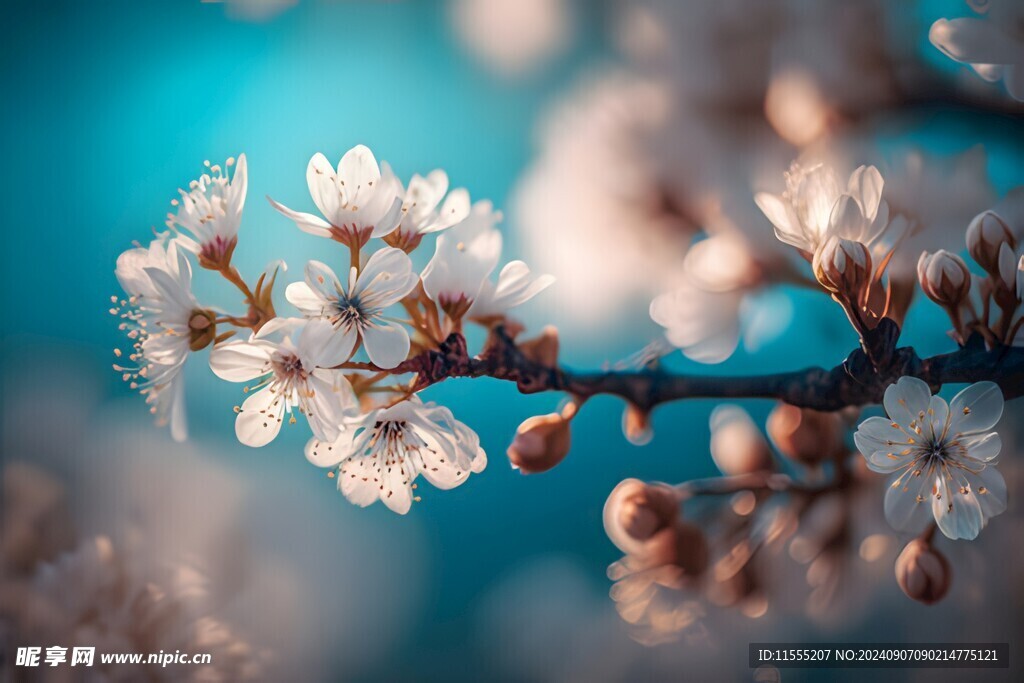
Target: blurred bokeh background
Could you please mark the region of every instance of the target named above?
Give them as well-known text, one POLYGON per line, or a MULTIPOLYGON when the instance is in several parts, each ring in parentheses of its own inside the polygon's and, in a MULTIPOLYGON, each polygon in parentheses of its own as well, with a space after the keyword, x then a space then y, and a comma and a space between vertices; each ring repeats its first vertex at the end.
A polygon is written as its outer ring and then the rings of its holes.
MULTIPOLYGON (((754 190, 777 189, 788 162, 812 148, 903 176, 909 204, 935 221, 952 221, 953 247, 960 249, 966 221, 1024 179, 1022 104, 943 55, 927 38, 933 21, 973 13, 959 0, 902 2, 477 0, 370 2, 315 0, 8 3, 0 45, 3 270, 2 412, 4 461, 47 471, 69 509, 75 536, 112 535, 148 557, 191 563, 208 573, 217 613, 270 655, 267 680, 702 680, 711 672, 746 681, 746 644, 753 640, 1021 641, 1020 507, 1011 485, 1010 508, 973 544, 948 544, 958 577, 949 600, 932 609, 911 603, 896 590, 889 564, 859 574, 855 599, 824 621, 804 615, 799 590, 755 621, 732 615, 708 619, 714 648, 644 647, 631 641, 607 597, 606 567, 618 555, 601 530, 601 509, 608 492, 625 477, 674 482, 715 473, 708 455, 710 400, 661 408, 648 446, 632 447, 621 434, 621 403, 594 399, 574 424, 572 453, 559 468, 526 478, 508 467, 503 452, 520 421, 555 407, 558 396, 519 396, 513 386, 488 380, 448 382, 429 393, 479 433, 491 462, 486 472, 444 495, 429 488, 408 516, 350 506, 302 455, 305 427, 288 428, 269 448, 249 450, 232 438, 238 387, 217 381, 202 362, 187 367, 190 443, 180 446, 151 424, 143 402, 109 368, 120 335, 108 311, 116 255, 162 226, 171 198, 210 161, 247 153, 250 191, 234 262, 249 278, 282 257, 290 282, 308 258, 334 259, 337 246, 301 233, 263 200, 264 194, 305 207, 305 163, 318 150, 334 160, 355 143, 367 144, 403 178, 439 167, 475 198, 491 198, 505 213, 506 259, 521 257, 560 280, 520 314, 530 331, 552 322, 560 329, 564 364, 584 368, 619 362, 661 334, 646 314, 650 298, 679 280, 688 246, 698 235, 738 234, 758 255, 774 248, 771 227, 751 201, 754 190)), ((735 303, 743 333, 738 350, 721 365, 703 365, 676 353, 667 361, 674 369, 728 374, 839 363, 857 342, 840 311, 820 293, 785 286, 745 290, 735 303)), ((918 301, 907 316, 904 340, 925 355, 951 349, 943 313, 918 301)), ((226 283, 196 276, 199 299, 228 307, 239 303, 226 283)), ((771 406, 754 400, 744 405, 761 421, 771 406)), ((1022 456, 1007 435, 1004 463, 1022 456)), ((833 680, 861 679, 854 671, 829 674, 833 680)), ((811 680, 812 673, 793 671, 784 680, 811 680)))

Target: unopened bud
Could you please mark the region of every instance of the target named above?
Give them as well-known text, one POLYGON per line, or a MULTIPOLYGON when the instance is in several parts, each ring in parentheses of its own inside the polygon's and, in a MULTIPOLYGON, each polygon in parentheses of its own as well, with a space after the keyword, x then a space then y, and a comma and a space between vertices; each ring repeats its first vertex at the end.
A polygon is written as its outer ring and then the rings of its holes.
POLYGON ((679 518, 679 498, 672 488, 661 484, 649 484, 636 479, 627 479, 620 483, 611 493, 604 507, 604 521, 606 532, 614 544, 630 557, 636 567, 650 568, 672 565, 682 568, 687 575, 699 575, 707 568, 709 557, 707 539, 700 528, 679 518))
POLYGON ((926 541, 920 538, 910 541, 896 560, 895 571, 897 583, 908 597, 924 604, 932 604, 942 599, 949 590, 951 583, 951 569, 947 559, 926 541))
POLYGON ((663 487, 647 485, 626 498, 619 507, 618 518, 622 529, 634 540, 645 540, 661 529, 671 525, 677 517, 678 501, 672 492, 663 487))
POLYGON ((872 277, 872 260, 870 252, 866 246, 859 242, 832 236, 814 254, 813 265, 815 276, 819 283, 829 291, 835 293, 842 293, 852 298, 859 296, 870 282, 872 277))
POLYGON ((518 343, 518 347, 523 356, 535 363, 547 367, 557 367, 559 348, 559 337, 557 328, 550 324, 543 329, 538 337, 518 343))
POLYGON ((650 412, 639 408, 630 403, 623 412, 623 431, 628 441, 632 444, 638 446, 642 446, 648 444, 653 438, 653 431, 650 420, 650 412))
POLYGON ((612 542, 624 552, 631 554, 640 550, 643 543, 660 531, 671 526, 678 517, 679 499, 673 490, 665 485, 649 484, 637 479, 630 478, 620 482, 610 494, 605 504, 603 514, 605 530, 612 542))
POLYGON ((840 453, 843 447, 843 419, 836 413, 830 413, 801 408, 781 402, 770 414, 767 423, 767 432, 773 443, 782 454, 795 461, 808 465, 817 464, 840 453))
POLYGON ((921 288, 931 300, 945 307, 956 308, 966 301, 971 289, 971 275, 964 261, 960 257, 945 250, 940 250, 932 254, 923 251, 918 262, 917 270, 921 288))
POLYGON ((710 449, 713 460, 723 474, 733 476, 771 469, 773 465, 771 450, 766 440, 744 409, 733 405, 721 405, 713 411, 710 418, 711 438, 710 449))
POLYGON ((188 325, 190 335, 189 346, 191 351, 198 351, 213 343, 217 336, 215 321, 215 315, 211 310, 196 309, 191 312, 188 325))
POLYGON ((969 225, 966 235, 966 244, 971 257, 988 273, 998 279, 1000 251, 1005 243, 1011 252, 1016 249, 1016 241, 1008 225, 999 215, 992 211, 985 211, 974 218, 969 225))
POLYGON ((507 455, 513 468, 525 474, 533 474, 548 471, 560 463, 569 452, 571 440, 569 423, 576 413, 576 404, 570 403, 560 412, 528 418, 518 428, 512 443, 507 450, 507 455))

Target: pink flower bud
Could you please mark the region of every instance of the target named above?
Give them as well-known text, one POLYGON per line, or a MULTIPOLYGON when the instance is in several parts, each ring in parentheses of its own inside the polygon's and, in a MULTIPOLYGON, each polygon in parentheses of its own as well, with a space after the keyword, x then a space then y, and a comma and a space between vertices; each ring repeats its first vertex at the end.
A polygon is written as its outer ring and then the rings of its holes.
POLYGON ((743 409, 732 405, 723 405, 714 410, 710 418, 711 435, 710 449, 713 460, 723 474, 732 476, 773 469, 773 462, 770 447, 758 428, 743 409))
POLYGON ((623 412, 623 431, 628 441, 632 444, 638 446, 642 446, 648 444, 653 438, 653 432, 650 421, 650 412, 639 408, 630 403, 623 412))
POLYGON ((962 258, 943 249, 931 254, 927 252, 922 253, 917 266, 918 277, 923 291, 933 301, 943 306, 956 308, 966 301, 971 289, 971 274, 962 258))
POLYGON ((815 276, 819 283, 829 291, 835 293, 841 293, 854 300, 860 297, 872 279, 872 257, 867 247, 859 242, 832 236, 824 243, 814 255, 813 266, 815 276))
POLYGON ((604 507, 604 525, 610 540, 629 557, 635 569, 660 567, 670 565, 680 567, 687 575, 699 575, 708 566, 709 552, 706 537, 699 527, 679 518, 679 500, 674 490, 662 484, 648 484, 636 479, 627 479, 620 483, 611 493, 604 507))
POLYGON ((928 605, 938 602, 947 594, 951 584, 951 569, 947 559, 923 539, 918 538, 910 541, 896 560, 895 573, 897 582, 905 594, 912 599, 928 605))
POLYGON ((651 485, 637 479, 626 479, 618 484, 609 496, 604 507, 604 522, 606 531, 609 537, 623 552, 632 553, 639 550, 643 542, 648 540, 659 531, 672 525, 678 516, 679 500, 672 488, 662 485, 651 485))
POLYGON ((838 454, 843 448, 843 420, 837 413, 821 412, 781 403, 770 414, 767 423, 767 432, 773 443, 782 454, 795 461, 808 465, 817 464, 838 454))
POLYGON ((999 278, 999 255, 1005 243, 1012 252, 1016 249, 1016 241, 1008 225, 999 215, 992 211, 985 211, 974 218, 967 229, 966 240, 968 250, 972 258, 988 273, 999 278))
POLYGON ((513 467, 525 474, 541 473, 551 469, 560 463, 569 452, 571 440, 569 423, 576 413, 577 405, 571 402, 562 412, 528 418, 518 428, 512 443, 507 450, 507 455, 513 467))

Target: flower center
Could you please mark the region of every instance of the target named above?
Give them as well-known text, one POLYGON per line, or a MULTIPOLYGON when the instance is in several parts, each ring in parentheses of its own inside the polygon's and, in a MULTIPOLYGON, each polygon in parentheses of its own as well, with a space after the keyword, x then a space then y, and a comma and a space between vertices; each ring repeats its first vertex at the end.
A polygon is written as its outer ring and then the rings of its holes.
POLYGON ((275 356, 272 362, 275 373, 279 379, 286 382, 292 380, 305 380, 307 375, 304 367, 300 359, 294 353, 285 355, 275 356))
POLYGON ((333 321, 337 326, 356 327, 363 327, 368 323, 369 315, 362 308, 358 298, 349 299, 341 298, 336 302, 335 307, 337 311, 333 321))

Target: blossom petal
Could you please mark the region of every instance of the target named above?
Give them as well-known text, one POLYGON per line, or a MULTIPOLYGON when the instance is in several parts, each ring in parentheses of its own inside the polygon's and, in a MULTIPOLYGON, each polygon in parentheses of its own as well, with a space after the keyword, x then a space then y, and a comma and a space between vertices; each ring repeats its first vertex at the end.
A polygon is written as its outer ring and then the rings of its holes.
POLYGON ((157 297, 164 306, 168 306, 179 310, 189 310, 195 306, 195 301, 190 292, 177 281, 168 273, 162 269, 149 267, 144 269, 154 288, 157 297))
POLYGON ((245 382, 267 374, 272 370, 270 359, 272 354, 277 347, 273 343, 259 340, 247 341, 239 340, 215 345, 210 354, 210 365, 212 372, 222 379, 233 382, 245 382))
POLYGON ((914 452, 906 442, 907 434, 888 420, 881 417, 872 417, 862 422, 854 436, 854 440, 857 447, 864 456, 868 467, 875 472, 888 473, 904 468, 914 456, 914 452))
POLYGON ((236 435, 240 442, 251 447, 261 447, 273 441, 276 437, 280 430, 285 410, 285 401, 283 396, 272 390, 275 385, 271 385, 250 395, 242 405, 235 423, 236 435))
POLYGON ((926 438, 930 438, 934 442, 939 442, 947 430, 949 419, 949 407, 945 400, 939 396, 933 396, 930 401, 926 417, 923 424, 919 425, 926 438))
POLYGON ((295 282, 289 284, 285 291, 285 296, 288 301, 302 312, 305 316, 312 317, 319 317, 323 315, 327 309, 328 303, 305 282, 295 282))
POLYGON ((338 473, 338 487, 347 500, 356 505, 363 507, 370 505, 378 500, 381 486, 378 458, 356 455, 341 462, 338 473))
POLYGON ((247 158, 245 153, 241 153, 237 158, 232 178, 230 184, 230 192, 228 205, 226 211, 228 215, 237 216, 242 212, 247 195, 248 182, 247 163, 247 158))
POLYGON ((958 439, 959 443, 966 451, 968 458, 986 463, 992 460, 998 456, 1001 450, 1002 444, 1000 435, 996 432, 983 433, 983 434, 963 436, 958 439))
POLYGON ((322 215, 333 221, 336 217, 342 201, 341 192, 338 185, 335 169, 323 154, 318 152, 310 160, 307 167, 306 179, 311 197, 322 215))
POLYGON ((471 207, 471 201, 468 191, 464 188, 456 188, 448 194, 438 211, 438 217, 432 224, 427 226, 422 232, 427 233, 434 232, 449 228, 465 219, 469 214, 471 207))
POLYGON ((977 475, 966 475, 971 485, 971 490, 977 497, 984 515, 986 523, 991 518, 1000 514, 1007 509, 1007 489, 1005 481, 1002 475, 995 467, 990 465, 977 475))
POLYGON ((485 281, 468 312, 469 317, 481 317, 493 315, 504 315, 507 311, 528 301, 552 284, 555 280, 554 276, 547 274, 537 275, 533 273, 525 262, 518 260, 507 263, 500 272, 497 285, 491 285, 490 281, 485 281))
POLYGON ((906 429, 912 421, 919 420, 921 415, 927 412, 930 404, 932 395, 929 386, 923 381, 917 378, 909 376, 904 376, 886 389, 883 401, 886 412, 891 419, 906 429))
POLYGON ((898 478, 891 483, 886 492, 884 503, 885 518, 895 530, 920 531, 932 517, 931 508, 928 503, 934 479, 926 473, 916 477, 911 474, 905 474, 902 481, 898 478))
MULTIPOLYGON (((304 410, 314 436, 322 441, 333 441, 337 439, 343 426, 345 397, 340 383, 333 383, 315 374, 311 374, 306 381, 306 392, 303 397, 304 410)), ((340 381, 347 384, 347 380, 342 377, 340 381)))
POLYGON ((860 242, 864 236, 866 222, 862 208, 856 198, 846 194, 842 194, 832 208, 829 219, 829 231, 831 235, 860 242))
POLYGON ((1004 71, 1003 80, 1009 95, 1018 101, 1024 101, 1024 63, 1006 65, 1004 71))
POLYGON ((1011 64, 1018 49, 1008 34, 1002 30, 991 20, 968 17, 949 20, 941 19, 933 24, 929 31, 929 41, 954 61, 966 63, 993 64, 1011 64))
POLYGON ((862 166, 854 171, 849 180, 848 187, 848 192, 856 198, 863 210, 864 217, 871 223, 875 220, 882 196, 884 181, 876 166, 862 166))
POLYGON ((954 540, 960 539, 971 540, 977 537, 984 525, 984 516, 978 499, 970 489, 961 485, 960 480, 951 480, 939 474, 936 478, 936 491, 932 498, 932 510, 939 529, 945 535, 954 540))
POLYGON ((401 222, 402 216, 402 201, 401 197, 396 195, 393 200, 388 209, 374 224, 371 236, 377 238, 384 236, 392 232, 398 227, 401 222))
POLYGON ((348 454, 346 450, 338 446, 338 442, 343 438, 348 441, 351 441, 351 435, 345 434, 333 441, 322 441, 315 437, 311 438, 307 443, 304 450, 304 454, 310 463, 319 467, 333 467, 338 465, 348 454))
POLYGON ((444 490, 453 489, 466 481, 471 470, 463 469, 449 458, 445 458, 443 452, 427 449, 421 449, 419 453, 420 457, 420 473, 435 487, 444 490))
POLYGON ((330 231, 331 225, 321 218, 307 213, 295 211, 277 202, 268 196, 268 200, 276 210, 294 222, 303 231, 317 236, 330 237, 331 233, 330 231))
POLYGON ((375 157, 370 149, 364 145, 357 145, 345 153, 338 165, 338 175, 339 181, 349 203, 357 201, 359 193, 372 187, 373 182, 379 179, 381 175, 380 168, 375 157))
POLYGON ((306 284, 324 300, 337 300, 341 294, 345 292, 345 289, 333 270, 324 263, 311 259, 306 265, 304 271, 306 284))
POLYGON ((307 369, 320 368, 330 368, 345 362, 350 358, 358 338, 356 331, 351 327, 344 327, 336 328, 326 320, 317 319, 309 321, 303 328, 297 343, 297 352, 304 365, 307 369))
POLYGON ((276 337, 279 341, 289 337, 298 330, 300 330, 306 322, 305 318, 295 317, 275 317, 261 326, 259 330, 252 335, 254 339, 266 339, 276 337))
POLYGON ((800 228, 799 223, 789 203, 778 196, 764 192, 755 194, 755 202, 775 228, 775 234, 780 241, 805 251, 812 251, 811 245, 800 228))
POLYGON ((972 384, 957 394, 950 403, 951 418, 950 429, 951 434, 973 434, 990 430, 998 423, 1002 415, 1004 404, 1002 392, 998 385, 992 382, 986 381, 972 384))
POLYGON ((394 323, 378 323, 367 327, 362 330, 363 342, 367 353, 374 364, 383 369, 390 369, 395 367, 407 358, 410 348, 410 339, 407 331, 401 325, 394 323))
POLYGON ((1008 291, 1012 292, 1016 291, 1018 258, 1008 242, 1004 242, 1001 246, 998 255, 998 266, 999 274, 1008 291))
POLYGON ((368 308, 384 309, 396 303, 408 294, 415 286, 417 279, 412 275, 413 265, 408 255, 401 249, 387 247, 374 252, 362 267, 356 285, 351 294, 352 298, 359 299, 362 305, 368 308))
POLYGON ((412 503, 412 490, 411 485, 416 473, 412 462, 408 459, 403 459, 385 468, 381 474, 383 488, 380 493, 380 499, 388 508, 397 513, 404 515, 410 510, 412 503))

